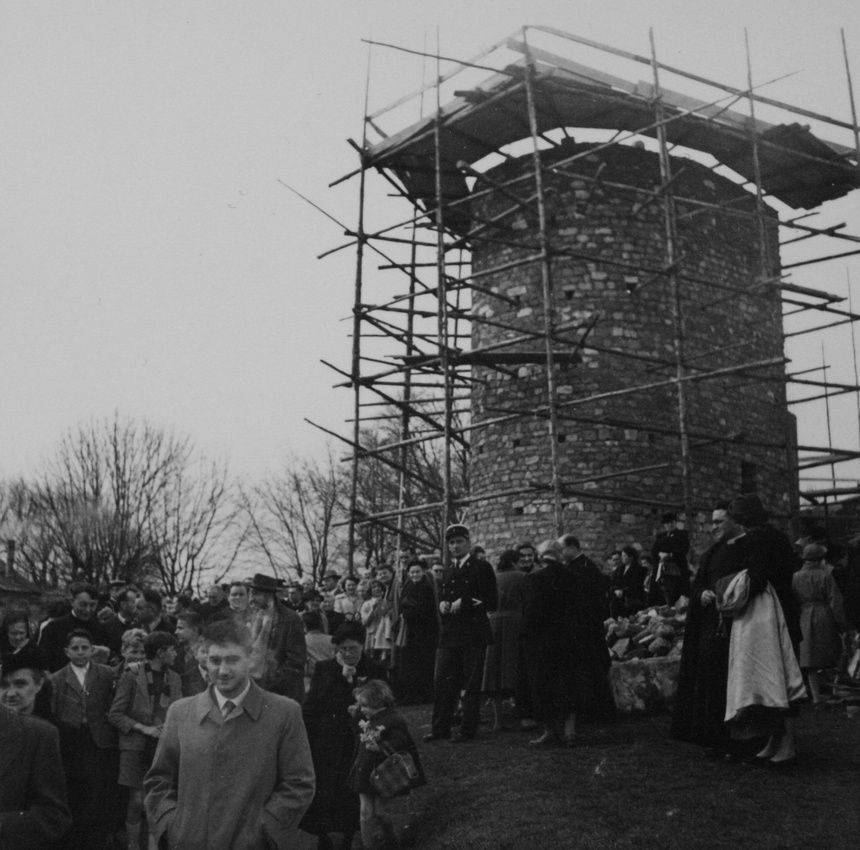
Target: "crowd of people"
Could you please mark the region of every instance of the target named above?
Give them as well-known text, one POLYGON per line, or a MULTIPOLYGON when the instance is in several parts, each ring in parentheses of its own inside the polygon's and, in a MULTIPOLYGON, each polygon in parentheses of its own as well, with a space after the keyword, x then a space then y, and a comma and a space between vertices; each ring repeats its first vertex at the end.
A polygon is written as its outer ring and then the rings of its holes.
POLYGON ((802 565, 787 538, 770 525, 757 497, 745 496, 718 506, 713 515, 714 542, 691 575, 689 535, 674 514, 666 513, 650 548, 630 545, 608 554, 602 567, 586 555, 574 534, 502 551, 494 569, 463 524, 446 529, 447 561, 410 554, 361 576, 325 572, 319 584, 285 583, 268 574, 211 587, 202 601, 119 583, 103 593, 89 584, 71 584, 67 603, 36 624, 26 610, 7 611, 1 630, 0 739, 14 738, 20 773, 29 771, 34 788, 0 792, 0 841, 10 847, 108 848, 289 846, 289 834, 299 828, 317 837, 319 848, 350 847, 356 833, 368 850, 394 842, 390 805, 373 776, 393 753, 407 754, 414 770, 402 795, 425 781, 419 752, 395 704, 433 704, 426 742, 471 740, 479 731, 482 703, 492 707, 491 729, 535 728, 534 747, 576 747, 583 721, 597 721, 597 735, 615 718, 605 620, 690 599, 671 734, 721 758, 754 758, 773 767, 795 760, 794 719, 807 690, 816 706, 823 700, 819 671, 838 665, 846 621, 857 617, 858 582, 820 538, 802 540, 802 565))

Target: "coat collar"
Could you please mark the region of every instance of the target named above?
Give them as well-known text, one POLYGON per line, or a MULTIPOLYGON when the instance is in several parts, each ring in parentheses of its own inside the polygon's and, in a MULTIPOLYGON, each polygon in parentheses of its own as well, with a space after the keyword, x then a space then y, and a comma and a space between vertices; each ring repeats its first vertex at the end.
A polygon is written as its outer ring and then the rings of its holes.
MULTIPOLYGON (((206 690, 193 697, 194 702, 192 710, 194 719, 200 724, 212 713, 213 719, 221 720, 221 714, 214 696, 211 690, 215 685, 210 685, 206 690)), ((255 723, 259 718, 265 705, 264 691, 252 681, 248 692, 242 703, 242 709, 255 723)))

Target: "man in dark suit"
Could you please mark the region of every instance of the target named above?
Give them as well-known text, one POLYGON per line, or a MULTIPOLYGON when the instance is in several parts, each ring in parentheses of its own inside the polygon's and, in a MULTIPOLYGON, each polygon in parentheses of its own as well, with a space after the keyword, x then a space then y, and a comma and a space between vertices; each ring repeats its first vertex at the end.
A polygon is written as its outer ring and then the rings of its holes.
POLYGON ((39 642, 39 647, 43 654, 48 671, 54 672, 65 666, 68 660, 65 654, 65 646, 67 635, 74 629, 82 628, 89 632, 95 646, 108 646, 108 638, 103 625, 95 615, 99 596, 96 587, 83 583, 74 583, 68 588, 71 599, 71 613, 50 621, 44 627, 39 642))
POLYGON ((114 603, 116 611, 115 615, 108 618, 102 623, 107 639, 107 644, 113 656, 120 657, 122 646, 122 636, 127 630, 138 627, 137 608, 139 592, 135 588, 127 586, 118 593, 114 603))
POLYGON ((690 533, 680 526, 678 515, 673 512, 667 512, 661 515, 662 530, 657 534, 651 549, 652 555, 657 563, 656 582, 662 588, 666 604, 673 605, 681 595, 688 595, 690 590, 690 576, 687 558, 687 554, 690 548, 690 533))
POLYGON ((458 698, 462 694, 462 721, 460 732, 453 740, 460 741, 474 738, 478 728, 480 691, 486 648, 493 640, 487 613, 496 610, 498 602, 495 574, 489 563, 469 556, 470 534, 467 526, 456 524, 446 529, 446 540, 450 556, 449 568, 444 573, 439 595, 439 609, 441 618, 434 689, 434 704, 431 731, 423 740, 430 741, 451 737, 452 721, 458 698))
POLYGON ((304 626, 300 616, 280 602, 276 597, 282 586, 275 577, 256 573, 251 583, 252 601, 260 613, 259 632, 255 631, 253 654, 252 677, 263 689, 292 698, 301 704, 304 699, 304 673, 307 656, 307 649, 304 634, 304 626))
POLYGON ((576 537, 565 535, 557 541, 547 541, 539 547, 539 555, 544 567, 530 575, 526 585, 522 630, 532 652, 530 661, 534 668, 534 694, 537 716, 544 725, 545 732, 531 743, 536 746, 574 745, 577 716, 583 714, 604 720, 614 714, 614 706, 607 678, 610 661, 603 630, 603 621, 608 613, 609 583, 596 564, 585 556, 576 537))
POLYGON ((0 705, 0 845, 11 850, 43 850, 59 840, 71 824, 71 818, 66 800, 66 787, 60 756, 58 731, 47 722, 10 711, 0 705))

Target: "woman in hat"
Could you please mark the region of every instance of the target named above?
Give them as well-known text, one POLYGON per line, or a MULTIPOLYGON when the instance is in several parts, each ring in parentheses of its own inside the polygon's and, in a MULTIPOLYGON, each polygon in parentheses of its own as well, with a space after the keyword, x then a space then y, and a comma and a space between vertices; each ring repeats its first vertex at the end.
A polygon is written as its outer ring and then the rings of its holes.
POLYGON ((51 692, 50 681, 44 673, 44 658, 35 647, 27 646, 16 653, 4 654, 2 658, 2 678, 0 678, 0 705, 19 714, 35 716, 53 722, 53 716, 51 710, 51 692))
POLYGON ((792 576, 792 587, 800 608, 800 625, 802 636, 799 652, 799 661, 814 707, 822 703, 818 673, 819 669, 836 667, 840 659, 842 648, 840 633, 844 628, 843 599, 835 581, 825 567, 826 548, 813 542, 803 549, 803 567, 792 576))
POLYGON ((350 848, 353 834, 359 829, 359 801, 357 793, 350 788, 349 775, 356 749, 357 731, 355 719, 349 712, 354 688, 372 679, 387 679, 385 669, 371 659, 365 651, 365 631, 359 622, 343 623, 332 637, 336 657, 316 663, 303 708, 303 713, 314 764, 316 779, 315 797, 301 824, 303 831, 319 836, 319 849, 334 847, 330 834, 343 834, 342 848, 350 848))
POLYGON ((397 628, 397 688, 401 704, 416 704, 432 702, 433 697, 433 679, 438 630, 438 618, 434 580, 426 575, 420 561, 414 559, 408 567, 405 581, 402 586, 399 598, 399 618, 397 628))

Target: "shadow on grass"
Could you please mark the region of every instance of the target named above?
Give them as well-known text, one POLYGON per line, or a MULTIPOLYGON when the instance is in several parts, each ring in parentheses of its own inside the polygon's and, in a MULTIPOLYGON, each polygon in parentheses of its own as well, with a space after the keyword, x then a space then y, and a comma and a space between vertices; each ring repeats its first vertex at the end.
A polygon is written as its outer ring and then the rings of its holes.
MULTIPOLYGON (((572 749, 534 750, 527 742, 535 733, 517 732, 490 734, 484 726, 478 738, 466 743, 435 742, 420 749, 430 785, 416 794, 417 848, 474 848, 478 850, 542 850, 546 848, 769 848, 859 848, 860 840, 860 719, 852 720, 839 713, 806 713, 798 724, 799 763, 783 772, 745 763, 736 764, 703 759, 699 748, 672 741, 668 735, 669 717, 624 719, 606 734, 587 726, 582 729, 582 744, 572 749)), ((418 707, 405 710, 417 738, 429 728, 429 708, 418 707)))

